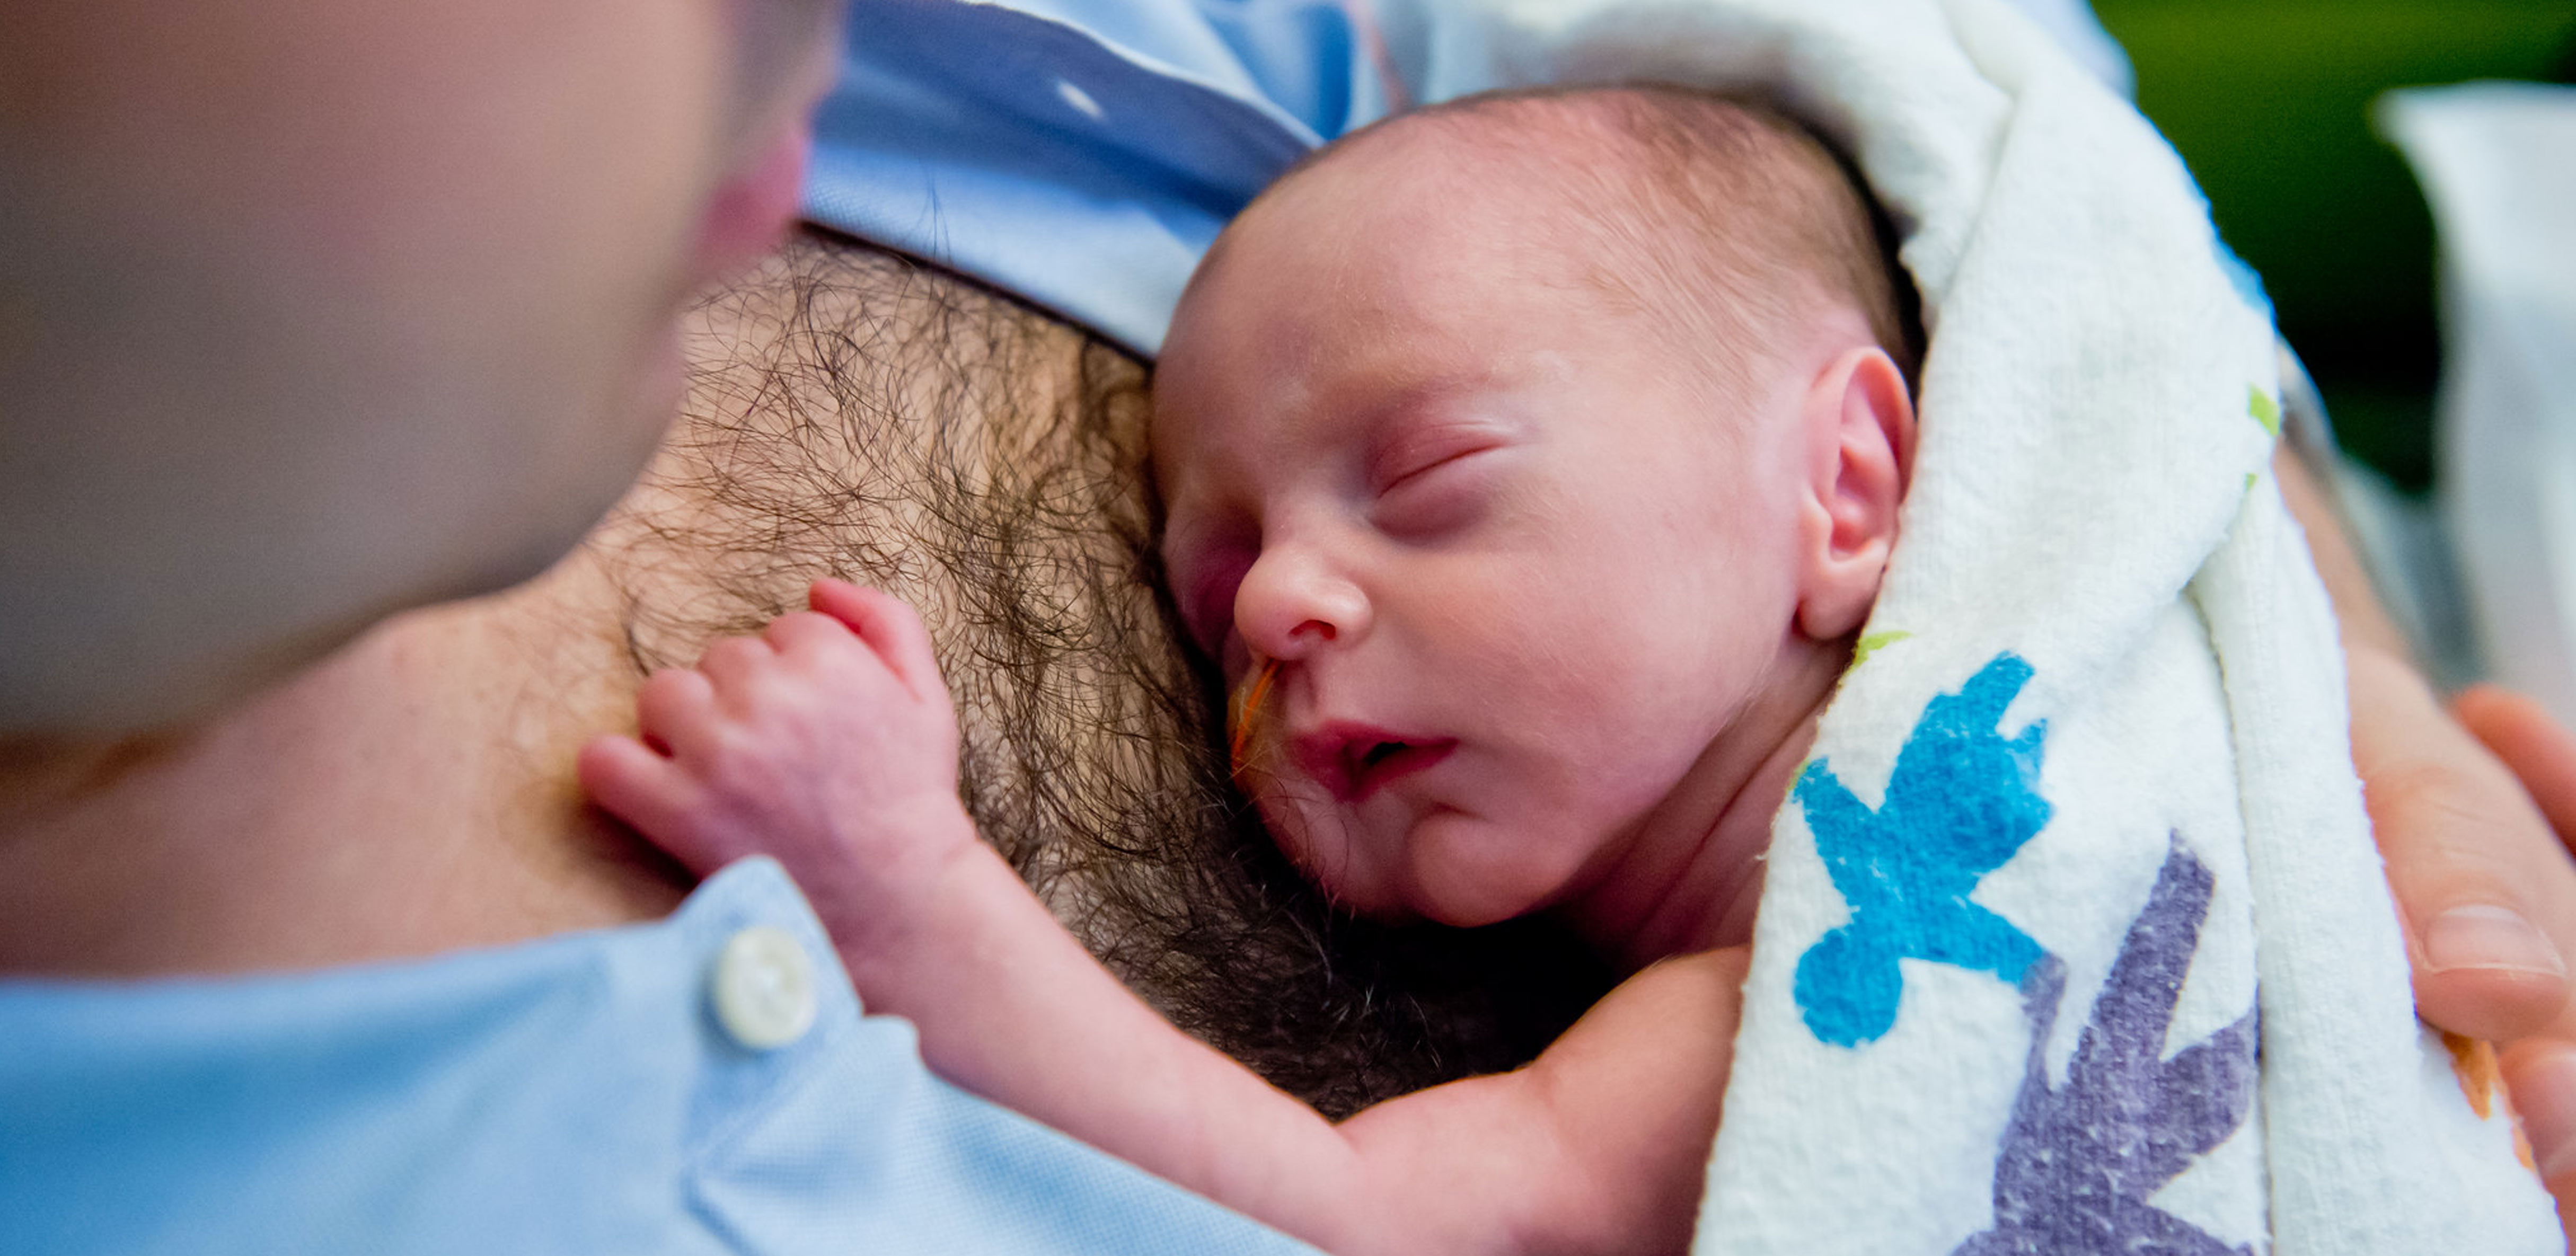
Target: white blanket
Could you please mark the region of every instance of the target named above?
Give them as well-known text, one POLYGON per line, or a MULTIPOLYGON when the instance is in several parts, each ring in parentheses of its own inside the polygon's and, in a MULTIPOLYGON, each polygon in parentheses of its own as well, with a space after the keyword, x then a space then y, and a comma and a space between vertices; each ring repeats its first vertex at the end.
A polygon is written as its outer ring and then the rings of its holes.
POLYGON ((1775 833, 1735 1063, 1700 1220, 1699 1249, 1726 1253, 2523 1253, 2561 1250, 2551 1204, 2517 1156, 2507 1116, 2479 1117, 2443 1045, 2413 1018, 2407 965, 2348 755, 2340 654, 2328 604, 2268 469, 2279 424, 2273 326, 2258 284, 2218 243, 2196 187, 2154 130, 2011 9, 1989 0, 1508 0, 1494 26, 1427 52, 1440 98, 1439 66, 1503 66, 1506 83, 1660 81, 1767 91, 1844 145, 1898 225, 1932 339, 1920 386, 1922 435, 1899 546, 1874 618, 1775 833))

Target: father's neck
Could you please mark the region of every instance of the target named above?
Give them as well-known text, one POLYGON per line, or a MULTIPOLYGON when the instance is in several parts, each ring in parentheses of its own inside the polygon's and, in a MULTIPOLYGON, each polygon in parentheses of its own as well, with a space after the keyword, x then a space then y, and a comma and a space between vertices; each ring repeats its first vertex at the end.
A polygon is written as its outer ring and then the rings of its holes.
POLYGON ((713 634, 748 631, 798 603, 813 576, 845 573, 884 582, 960 634, 954 651, 987 666, 951 677, 965 709, 973 782, 1012 852, 1063 873, 1076 843, 1112 833, 1186 849, 1207 811, 1190 771, 1200 741, 1173 708, 1189 684, 1154 606, 1132 579, 1146 520, 1136 482, 1144 394, 1140 368, 1067 326, 947 275, 852 241, 803 236, 695 314, 690 412, 613 520, 555 571, 507 594, 396 617, 275 690, 197 729, 126 746, 0 744, 0 973, 127 975, 290 968, 416 955, 658 915, 678 901, 676 872, 581 803, 570 765, 587 737, 632 726, 642 666, 690 663, 713 634))
POLYGON ((583 807, 570 785, 569 760, 589 731, 619 726, 631 710, 634 670, 623 658, 611 588, 586 552, 529 585, 495 597, 398 616, 275 689, 200 726, 117 747, 20 747, 0 809, 0 971, 93 977, 256 971, 419 955, 664 913, 681 893, 665 868, 583 807))
POLYGON ((1813 741, 1816 722, 1849 662, 1849 643, 1797 641, 1784 651, 1767 683, 1702 755, 1677 789, 1650 813, 1615 861, 1559 912, 1599 952, 1623 970, 1638 969, 1668 956, 1750 943, 1771 826, 1813 741))

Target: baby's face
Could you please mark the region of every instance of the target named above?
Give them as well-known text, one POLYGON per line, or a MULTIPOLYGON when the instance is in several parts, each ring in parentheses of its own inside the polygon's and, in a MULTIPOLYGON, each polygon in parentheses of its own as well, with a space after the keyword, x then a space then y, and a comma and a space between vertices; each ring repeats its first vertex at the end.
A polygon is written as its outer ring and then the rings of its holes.
POLYGON ((1237 225, 1185 302, 1159 367, 1154 452, 1168 519, 1163 555, 1187 629, 1237 686, 1266 659, 1280 664, 1246 783, 1287 853, 1354 910, 1475 925, 1540 910, 1582 889, 1726 733, 1795 629, 1799 380, 1784 369, 1731 397, 1634 314, 1611 306, 1558 242, 1560 218, 1542 197, 1502 193, 1489 164, 1392 138, 1312 169, 1237 225))

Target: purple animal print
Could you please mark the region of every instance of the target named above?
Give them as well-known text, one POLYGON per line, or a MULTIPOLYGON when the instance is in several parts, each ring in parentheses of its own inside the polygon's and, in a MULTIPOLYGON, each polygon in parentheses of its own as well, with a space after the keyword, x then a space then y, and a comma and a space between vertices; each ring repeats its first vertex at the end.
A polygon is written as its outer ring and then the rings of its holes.
POLYGON ((2165 1061, 2161 1058, 2173 1012, 2210 903, 2214 875, 2175 838, 2149 900, 2130 928, 2060 1087, 2049 1085, 2045 1049, 2065 986, 2065 965, 2052 954, 2033 965, 2021 985, 2034 1030, 2025 1079, 1996 1162, 1993 1189, 1995 1224, 1954 1250, 1957 1256, 2246 1256, 2250 1248, 2234 1248, 2148 1203, 2149 1196, 2240 1127, 2256 1092, 2258 1010, 2165 1061))

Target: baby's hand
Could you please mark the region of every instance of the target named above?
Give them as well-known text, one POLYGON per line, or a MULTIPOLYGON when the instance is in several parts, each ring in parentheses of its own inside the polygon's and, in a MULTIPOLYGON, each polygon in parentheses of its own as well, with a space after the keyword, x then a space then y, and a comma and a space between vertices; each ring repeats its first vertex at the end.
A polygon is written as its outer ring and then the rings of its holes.
POLYGON ((598 737, 580 753, 579 778, 598 804, 702 875, 745 855, 765 853, 780 859, 837 932, 853 908, 863 917, 910 900, 959 848, 972 848, 973 832, 957 794, 958 724, 923 627, 910 608, 886 594, 830 579, 815 582, 808 599, 813 611, 782 616, 757 637, 727 638, 709 647, 696 668, 658 671, 643 686, 639 700, 640 735, 598 737))

